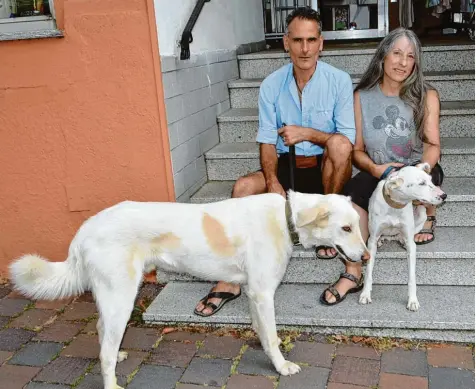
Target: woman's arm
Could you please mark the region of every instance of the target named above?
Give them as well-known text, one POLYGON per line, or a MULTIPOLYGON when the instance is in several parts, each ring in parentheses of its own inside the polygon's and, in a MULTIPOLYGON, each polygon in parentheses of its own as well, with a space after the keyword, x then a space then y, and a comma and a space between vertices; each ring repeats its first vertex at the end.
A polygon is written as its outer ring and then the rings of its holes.
POLYGON ((430 90, 427 92, 425 113, 423 125, 424 130, 425 141, 423 144, 423 149, 422 162, 427 162, 433 168, 440 158, 440 154, 441 150, 440 145, 440 132, 439 127, 440 103, 438 94, 436 90, 430 90))

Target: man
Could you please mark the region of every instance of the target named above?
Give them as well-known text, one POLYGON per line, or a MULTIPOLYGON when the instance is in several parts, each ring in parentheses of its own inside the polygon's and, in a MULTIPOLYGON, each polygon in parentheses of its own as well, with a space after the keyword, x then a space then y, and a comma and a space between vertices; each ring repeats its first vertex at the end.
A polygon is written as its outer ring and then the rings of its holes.
MULTIPOLYGON (((306 193, 339 193, 351 175, 351 154, 355 136, 352 82, 348 74, 318 60, 323 44, 319 14, 309 7, 297 9, 286 18, 287 32, 283 39, 285 48, 289 53, 292 63, 284 66, 273 73, 264 80, 260 88, 259 103, 259 126, 257 141, 260 145, 260 154, 261 170, 238 179, 233 189, 232 197, 240 197, 269 192, 279 193, 285 197, 290 186, 289 179, 289 161, 287 155, 290 145, 295 145, 296 155, 295 190, 306 193)), ((239 296, 241 292, 239 285, 220 282, 198 304, 194 312, 201 316, 210 316, 215 313, 227 302, 239 296)), ((333 248, 319 246, 317 252, 318 257, 326 259, 334 258, 337 254, 333 248)))

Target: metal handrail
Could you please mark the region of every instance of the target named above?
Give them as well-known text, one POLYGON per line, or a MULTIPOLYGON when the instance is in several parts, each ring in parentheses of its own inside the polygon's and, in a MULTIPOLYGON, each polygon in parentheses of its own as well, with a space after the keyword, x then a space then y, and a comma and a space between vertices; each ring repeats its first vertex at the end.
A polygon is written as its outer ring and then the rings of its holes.
POLYGON ((198 0, 187 23, 183 32, 182 37, 180 42, 181 50, 180 59, 185 60, 190 58, 190 45, 193 41, 192 30, 198 18, 205 3, 211 0, 198 0))

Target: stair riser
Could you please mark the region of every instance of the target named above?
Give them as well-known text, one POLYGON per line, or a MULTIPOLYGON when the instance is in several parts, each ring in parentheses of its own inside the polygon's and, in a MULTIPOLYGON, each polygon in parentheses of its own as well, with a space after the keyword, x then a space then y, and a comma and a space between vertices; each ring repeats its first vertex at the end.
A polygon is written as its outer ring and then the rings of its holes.
MULTIPOLYGON (((441 259, 429 259, 417 258, 417 285, 454 285, 471 286, 475 285, 474 260, 449 258, 441 259)), ((292 258, 282 282, 286 283, 309 284, 315 283, 326 284, 333 283, 344 269, 341 262, 337 260, 300 259, 292 258)), ((375 285, 382 284, 407 285, 408 280, 408 267, 406 259, 389 259, 379 258, 375 266, 373 280, 375 285)), ((178 281, 191 281, 197 279, 185 274, 169 273, 158 271, 158 278, 159 282, 178 281)))
MULTIPOLYGON (((209 180, 218 181, 235 180, 242 176, 260 169, 259 159, 257 158, 248 158, 240 159, 236 158, 222 159, 206 159, 208 177, 209 180)), ((447 155, 443 154, 441 160, 441 165, 443 168, 446 177, 474 177, 474 155, 463 155, 453 154, 447 155)))
MULTIPOLYGON (((474 50, 466 50, 462 51, 424 52, 423 57, 424 72, 435 71, 439 72, 448 71, 461 71, 474 69, 474 50)), ((239 65, 241 78, 264 78, 276 70, 290 62, 289 58, 265 58, 261 59, 239 59, 239 65)), ((327 55, 324 53, 321 57, 321 60, 350 74, 363 74, 371 60, 373 54, 327 55)))
MULTIPOLYGON (((219 122, 220 140, 221 143, 250 142, 254 142, 256 139, 256 135, 258 127, 258 121, 248 120, 250 121, 232 122, 219 122)), ((441 116, 440 123, 440 133, 441 137, 469 137, 474 138, 475 134, 475 120, 474 115, 447 115, 441 116)))
MULTIPOLYGON (((475 83, 474 79, 458 79, 454 80, 438 80, 430 81, 432 86, 438 90, 441 101, 473 101, 474 97, 475 89, 474 85, 475 83)), ((230 99, 232 108, 256 108, 258 104, 259 87, 246 87, 244 88, 230 88, 230 99)))

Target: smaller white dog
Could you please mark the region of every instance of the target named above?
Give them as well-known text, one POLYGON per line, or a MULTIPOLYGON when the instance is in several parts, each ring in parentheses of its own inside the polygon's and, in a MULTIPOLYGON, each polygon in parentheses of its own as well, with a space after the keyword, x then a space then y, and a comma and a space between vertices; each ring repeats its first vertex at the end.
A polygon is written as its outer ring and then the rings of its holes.
POLYGON ((408 286, 408 299, 407 310, 416 311, 420 308, 416 293, 416 245, 414 241, 414 235, 420 231, 426 219, 426 210, 424 206, 420 205, 413 209, 412 201, 417 201, 423 204, 440 205, 448 196, 439 188, 432 183, 431 176, 427 173, 430 169, 429 164, 423 163, 416 166, 408 166, 390 174, 387 179, 380 181, 369 202, 369 234, 368 247, 370 254, 363 290, 359 299, 360 304, 371 304, 372 274, 375 261, 378 243, 380 238, 387 240, 397 240, 404 244, 407 250, 409 271, 408 286))

